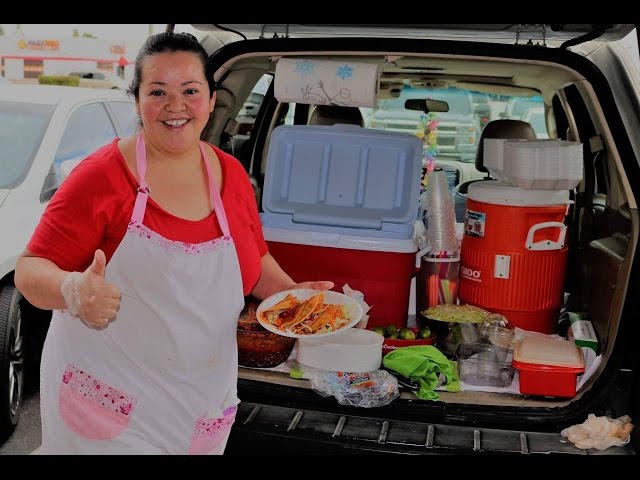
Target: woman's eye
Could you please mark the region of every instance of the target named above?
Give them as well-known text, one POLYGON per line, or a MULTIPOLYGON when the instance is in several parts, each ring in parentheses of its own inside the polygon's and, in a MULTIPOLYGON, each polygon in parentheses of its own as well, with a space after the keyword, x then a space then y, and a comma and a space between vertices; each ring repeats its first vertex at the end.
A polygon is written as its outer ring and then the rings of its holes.
POLYGON ((164 92, 157 90, 155 90, 149 93, 151 94, 149 95, 154 96, 159 96, 164 95, 164 92))
POLYGON ((184 92, 189 95, 193 95, 199 92, 198 91, 197 89, 196 89, 188 89, 184 92))

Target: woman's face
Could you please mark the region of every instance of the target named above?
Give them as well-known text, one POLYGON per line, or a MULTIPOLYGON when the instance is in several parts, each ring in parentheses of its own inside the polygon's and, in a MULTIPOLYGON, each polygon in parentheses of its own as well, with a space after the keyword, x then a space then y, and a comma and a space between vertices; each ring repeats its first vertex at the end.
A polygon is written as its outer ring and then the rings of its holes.
POLYGON ((146 140, 160 150, 170 153, 183 152, 196 145, 213 109, 215 101, 215 94, 211 97, 203 66, 198 56, 188 52, 175 52, 152 55, 146 58, 142 64, 140 86, 136 109, 142 120, 146 140))

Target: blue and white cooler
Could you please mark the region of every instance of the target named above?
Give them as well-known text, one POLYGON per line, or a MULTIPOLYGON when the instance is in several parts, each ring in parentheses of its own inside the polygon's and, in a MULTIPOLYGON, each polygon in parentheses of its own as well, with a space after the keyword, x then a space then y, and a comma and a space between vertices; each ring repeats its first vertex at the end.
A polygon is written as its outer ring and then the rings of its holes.
POLYGON ((272 255, 295 281, 330 280, 336 283, 335 290, 341 291, 344 284, 364 293, 364 299, 371 307, 368 326, 395 324, 399 327, 406 326, 411 280, 415 272, 414 264, 417 247, 414 241, 414 225, 419 194, 423 144, 414 135, 364 129, 353 125, 318 126, 303 125, 298 126, 281 126, 275 129, 270 141, 264 187, 262 220, 265 237, 272 255))

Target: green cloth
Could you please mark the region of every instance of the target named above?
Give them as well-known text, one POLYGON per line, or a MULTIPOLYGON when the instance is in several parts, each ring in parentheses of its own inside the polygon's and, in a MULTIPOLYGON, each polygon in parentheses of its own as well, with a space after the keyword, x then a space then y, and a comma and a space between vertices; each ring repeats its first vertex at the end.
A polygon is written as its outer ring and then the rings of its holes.
POLYGON ((399 348, 385 355, 383 359, 383 365, 387 368, 395 371, 406 377, 419 383, 420 388, 416 395, 422 400, 439 400, 439 396, 435 391, 439 383, 438 374, 442 373, 446 379, 446 390, 452 392, 460 392, 460 384, 455 364, 449 360, 434 346, 427 345, 425 346, 414 346, 399 348))

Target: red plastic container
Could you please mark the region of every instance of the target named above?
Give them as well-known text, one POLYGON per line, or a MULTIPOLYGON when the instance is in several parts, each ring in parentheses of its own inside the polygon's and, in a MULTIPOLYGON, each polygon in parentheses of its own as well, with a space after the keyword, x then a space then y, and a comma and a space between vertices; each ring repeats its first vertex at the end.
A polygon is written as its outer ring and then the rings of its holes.
MULTIPOLYGON (((276 237, 282 238, 282 230, 278 236, 268 228, 264 228, 265 236, 271 254, 284 270, 297 282, 323 280, 333 281, 335 286, 334 290, 341 292, 344 284, 363 293, 365 302, 370 305, 368 327, 394 325, 400 328, 407 324, 411 280, 415 272, 415 260, 416 248, 412 240, 378 241, 363 238, 361 242, 351 236, 349 244, 360 248, 346 248, 298 243, 292 237, 289 242, 272 240, 276 237), (398 251, 388 251, 372 250, 384 244, 389 250, 394 248, 398 251)), ((299 237, 302 232, 297 232, 299 237)), ((343 241, 339 245, 347 243, 343 241)))
MULTIPOLYGON (((405 340, 401 339, 384 338, 382 346, 382 356, 383 356, 396 349, 404 347, 424 345, 433 345, 436 338, 435 334, 432 333, 430 337, 426 339, 405 340)), ((417 335, 420 330, 416 328, 409 328, 417 335)))
POLYGON ((572 342, 547 338, 527 337, 517 344, 514 353, 513 367, 519 370, 520 393, 524 395, 535 395, 570 398, 576 396, 577 376, 583 373, 585 369, 582 351, 572 342))
POLYGON ((467 221, 461 248, 461 260, 459 290, 460 301, 502 314, 514 325, 523 329, 551 334, 556 328, 563 297, 568 248, 564 245, 566 226, 562 223, 567 213, 568 192, 523 190, 495 181, 487 181, 471 184, 467 199, 467 221))

